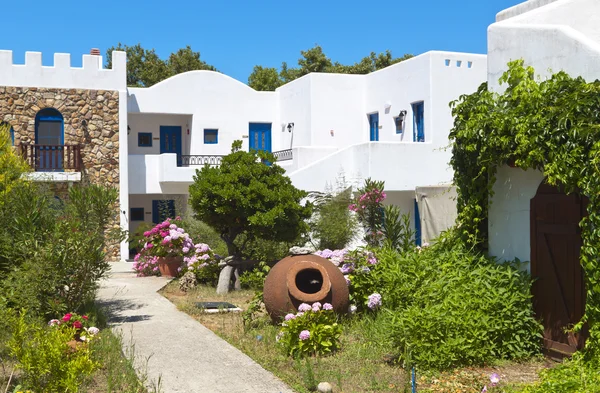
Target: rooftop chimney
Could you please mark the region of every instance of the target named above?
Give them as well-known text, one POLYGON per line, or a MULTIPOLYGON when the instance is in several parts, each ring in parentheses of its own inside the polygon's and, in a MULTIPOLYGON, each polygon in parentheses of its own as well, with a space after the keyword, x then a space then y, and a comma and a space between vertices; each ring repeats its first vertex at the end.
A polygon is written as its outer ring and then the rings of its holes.
POLYGON ((99 56, 101 55, 100 50, 97 48, 92 48, 90 51, 90 55, 94 55, 99 56))

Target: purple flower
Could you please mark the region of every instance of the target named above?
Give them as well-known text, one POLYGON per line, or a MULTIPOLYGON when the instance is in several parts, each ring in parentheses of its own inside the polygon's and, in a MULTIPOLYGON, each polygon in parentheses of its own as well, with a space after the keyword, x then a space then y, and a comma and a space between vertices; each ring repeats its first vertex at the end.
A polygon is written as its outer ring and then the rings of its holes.
POLYGON ((177 225, 173 224, 170 224, 169 227, 171 229, 177 229, 177 225))
POLYGON ((326 311, 333 310, 333 306, 329 303, 324 303, 323 306, 323 310, 328 310, 326 311))
POLYGON ((352 285, 351 284, 351 281, 348 275, 344 275, 344 277, 348 286, 352 285))
POLYGON ((363 266, 361 269, 361 272, 364 273, 369 273, 370 271, 370 270, 367 266, 363 266))
POLYGON ((298 311, 302 312, 306 312, 311 310, 312 308, 311 306, 305 303, 299 304, 298 311))
POLYGON ((291 320, 296 318, 296 315, 291 313, 287 313, 289 314, 285 315, 284 320, 287 321, 291 320))
POLYGON ((308 330, 304 330, 300 332, 299 337, 302 341, 306 340, 310 338, 310 332, 308 330))
POLYGON ((381 295, 377 293, 372 293, 368 298, 368 302, 367 306, 371 309, 373 310, 381 306, 382 304, 382 299, 381 295))
POLYGON ((353 272, 354 270, 354 265, 351 263, 345 263, 340 269, 343 274, 349 274, 353 272))
POLYGON ((331 257, 333 254, 332 250, 326 249, 324 251, 323 249, 320 253, 322 257, 327 259, 331 257))
POLYGON ((490 381, 492 385, 493 386, 495 386, 498 382, 499 384, 500 379, 499 375, 496 373, 492 373, 490 377, 490 381))
POLYGON ((183 253, 187 253, 189 252, 189 248, 187 247, 183 247, 182 250, 183 253))
POLYGON ((314 312, 318 312, 321 308, 321 306, 322 306, 320 302, 317 302, 313 303, 312 307, 312 311, 314 312))
POLYGON ((484 386, 481 392, 482 393, 487 393, 488 391, 487 386, 484 386))

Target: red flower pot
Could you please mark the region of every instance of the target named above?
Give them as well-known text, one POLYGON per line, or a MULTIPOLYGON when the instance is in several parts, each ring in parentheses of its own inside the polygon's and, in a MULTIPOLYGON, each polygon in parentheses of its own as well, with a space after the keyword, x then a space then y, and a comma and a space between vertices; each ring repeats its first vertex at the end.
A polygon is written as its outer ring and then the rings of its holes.
POLYGON ((182 265, 183 261, 183 257, 179 256, 173 257, 158 257, 158 264, 159 270, 162 276, 169 277, 176 277, 180 271, 178 270, 182 265))

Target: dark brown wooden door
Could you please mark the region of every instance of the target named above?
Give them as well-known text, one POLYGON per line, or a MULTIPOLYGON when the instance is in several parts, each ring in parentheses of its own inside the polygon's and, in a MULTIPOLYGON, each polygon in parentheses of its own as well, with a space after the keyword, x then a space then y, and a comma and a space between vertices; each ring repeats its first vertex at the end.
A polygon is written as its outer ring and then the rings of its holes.
POLYGON ((583 317, 585 300, 583 271, 579 260, 581 244, 581 234, 579 223, 586 213, 587 199, 576 194, 567 195, 557 188, 542 184, 538 189, 536 196, 531 201, 531 274, 535 281, 533 285, 534 308, 537 316, 542 321, 544 328, 544 346, 550 351, 565 354, 571 354, 582 347, 584 340, 584 334, 565 333, 565 329, 571 327, 583 317))

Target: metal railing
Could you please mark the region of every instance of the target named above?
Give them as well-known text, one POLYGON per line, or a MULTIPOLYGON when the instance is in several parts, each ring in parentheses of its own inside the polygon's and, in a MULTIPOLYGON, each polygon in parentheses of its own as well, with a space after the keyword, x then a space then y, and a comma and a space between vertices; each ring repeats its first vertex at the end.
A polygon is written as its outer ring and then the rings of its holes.
POLYGON ((22 156, 31 167, 36 171, 53 171, 58 172, 66 170, 73 170, 79 173, 82 169, 81 150, 81 145, 46 145, 32 144, 34 145, 20 144, 20 152, 22 156))
POLYGON ((283 161, 292 160, 293 156, 292 149, 286 149, 288 150, 284 150, 273 152, 272 154, 276 157, 279 162, 283 161))
MULTIPOLYGON (((207 164, 210 166, 219 166, 224 156, 220 155, 179 155, 177 160, 178 162, 178 166, 203 166, 207 164)), ((293 160, 292 149, 285 150, 277 151, 272 153, 277 159, 277 161, 284 161, 293 160)))
POLYGON ((221 155, 180 155, 178 161, 178 166, 203 166, 207 164, 211 166, 220 166, 223 156, 221 155))

